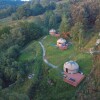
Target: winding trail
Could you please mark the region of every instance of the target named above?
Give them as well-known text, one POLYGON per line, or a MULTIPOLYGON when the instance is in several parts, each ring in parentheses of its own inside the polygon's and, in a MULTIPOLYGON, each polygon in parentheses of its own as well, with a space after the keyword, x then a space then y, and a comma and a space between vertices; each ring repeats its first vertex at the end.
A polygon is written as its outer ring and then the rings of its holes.
MULTIPOLYGON (((57 68, 59 67, 52 64, 49 62, 48 61, 45 57, 46 55, 46 51, 42 43, 40 41, 39 44, 40 44, 43 51, 43 61, 49 66, 53 68, 57 68)), ((45 36, 45 38, 46 38, 46 37, 45 36)), ((44 39, 44 38, 43 37, 43 39, 44 39)))

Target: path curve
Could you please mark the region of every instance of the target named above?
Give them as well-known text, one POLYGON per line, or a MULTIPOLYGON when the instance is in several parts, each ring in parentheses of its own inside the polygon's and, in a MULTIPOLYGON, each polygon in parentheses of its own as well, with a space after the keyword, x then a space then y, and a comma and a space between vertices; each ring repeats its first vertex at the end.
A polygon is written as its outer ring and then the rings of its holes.
POLYGON ((59 67, 52 64, 49 62, 48 61, 45 57, 46 55, 46 51, 42 43, 40 41, 39 44, 40 44, 43 51, 43 61, 49 66, 53 68, 56 68, 59 67))

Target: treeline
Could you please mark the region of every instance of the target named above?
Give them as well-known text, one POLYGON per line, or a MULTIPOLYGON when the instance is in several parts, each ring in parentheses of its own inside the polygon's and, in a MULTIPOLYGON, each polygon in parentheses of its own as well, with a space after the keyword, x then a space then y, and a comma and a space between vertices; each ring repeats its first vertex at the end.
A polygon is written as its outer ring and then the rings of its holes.
POLYGON ((100 32, 100 5, 99 7, 100 3, 98 0, 93 1, 95 0, 72 0, 70 1, 66 4, 59 4, 59 6, 57 8, 55 13, 60 15, 62 18, 62 20, 60 24, 59 29, 60 32, 62 37, 65 38, 71 38, 74 42, 75 43, 76 41, 76 45, 80 48, 83 47, 86 42, 87 41, 96 34, 93 33, 100 32), (70 32, 70 37, 68 37, 68 36, 70 32), (62 13, 63 11, 63 15, 62 13))
POLYGON ((12 15, 12 19, 15 20, 16 20, 29 17, 30 16, 35 16, 40 15, 44 13, 48 10, 54 10, 56 8, 56 4, 53 2, 49 3, 48 5, 44 6, 43 5, 39 3, 34 3, 30 2, 28 3, 27 3, 21 6, 17 9, 16 13, 12 15))
POLYGON ((1 0, 0 3, 0 19, 13 15, 11 14, 14 13, 18 7, 24 3, 23 1, 19 1, 7 0, 1 0))
POLYGON ((0 9, 5 9, 9 7, 7 6, 18 6, 23 4, 24 2, 25 1, 17 0, 0 0, 0 9))
POLYGON ((34 64, 34 61, 30 62, 26 61, 24 62, 20 62, 17 60, 20 55, 21 48, 22 50, 23 48, 23 47, 33 40, 37 40, 38 39, 42 36, 43 36, 45 32, 44 31, 43 29, 32 22, 30 23, 26 22, 22 22, 17 25, 18 26, 12 27, 6 26, 1 29, 0 30, 0 89, 4 88, 8 86, 18 80, 25 78, 29 72, 28 67, 29 64, 32 63, 34 64))
POLYGON ((0 19, 10 16, 12 16, 10 15, 16 11, 16 7, 12 7, 10 6, 5 9, 0 10, 0 19))

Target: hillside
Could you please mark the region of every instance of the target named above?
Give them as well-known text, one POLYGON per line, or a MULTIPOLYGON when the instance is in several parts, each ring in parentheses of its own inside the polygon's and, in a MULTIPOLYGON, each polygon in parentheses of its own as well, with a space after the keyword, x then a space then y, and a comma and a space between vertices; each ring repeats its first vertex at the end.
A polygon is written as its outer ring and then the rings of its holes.
POLYGON ((18 0, 20 1, 8 0, 0 0, 0 9, 4 9, 9 7, 10 6, 16 6, 16 7, 21 5, 25 2, 18 0))
MULTIPOLYGON (((83 0, 33 0, 29 2, 18 3, 14 6, 11 5, 13 4, 12 0, 8 0, 11 2, 3 2, 0 11, 0 70, 0 100, 89 100, 87 99, 96 100, 100 100, 100 68, 100 5, 100 1, 98 0, 83 0), (75 72, 67 66, 66 71, 65 70, 65 62, 69 63, 71 61, 79 65, 75 66, 80 69, 74 69, 75 72), (77 74, 81 76, 86 76, 79 85, 78 83, 78 78, 70 78, 69 76, 76 76, 77 74), (65 82, 65 73, 69 74, 66 79, 67 80, 71 80, 71 86, 67 81, 65 82), (79 86, 73 86, 76 82, 79 86), (57 42, 58 38, 60 42, 57 42), (16 9, 11 9, 14 7, 16 9)), ((72 65, 72 62, 69 64, 72 65)))

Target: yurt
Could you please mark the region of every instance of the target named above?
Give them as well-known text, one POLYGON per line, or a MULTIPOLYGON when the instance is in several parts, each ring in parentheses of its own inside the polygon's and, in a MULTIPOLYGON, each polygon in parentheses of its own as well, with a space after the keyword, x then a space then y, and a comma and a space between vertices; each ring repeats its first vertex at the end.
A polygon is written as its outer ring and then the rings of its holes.
POLYGON ((55 29, 51 29, 49 32, 50 35, 54 36, 56 34, 56 30, 55 29))
POLYGON ((64 72, 71 74, 73 74, 77 73, 79 69, 79 65, 74 61, 67 61, 69 62, 65 62, 64 65, 64 72))
POLYGON ((57 46, 60 47, 66 45, 66 40, 62 38, 61 38, 57 40, 57 46))

